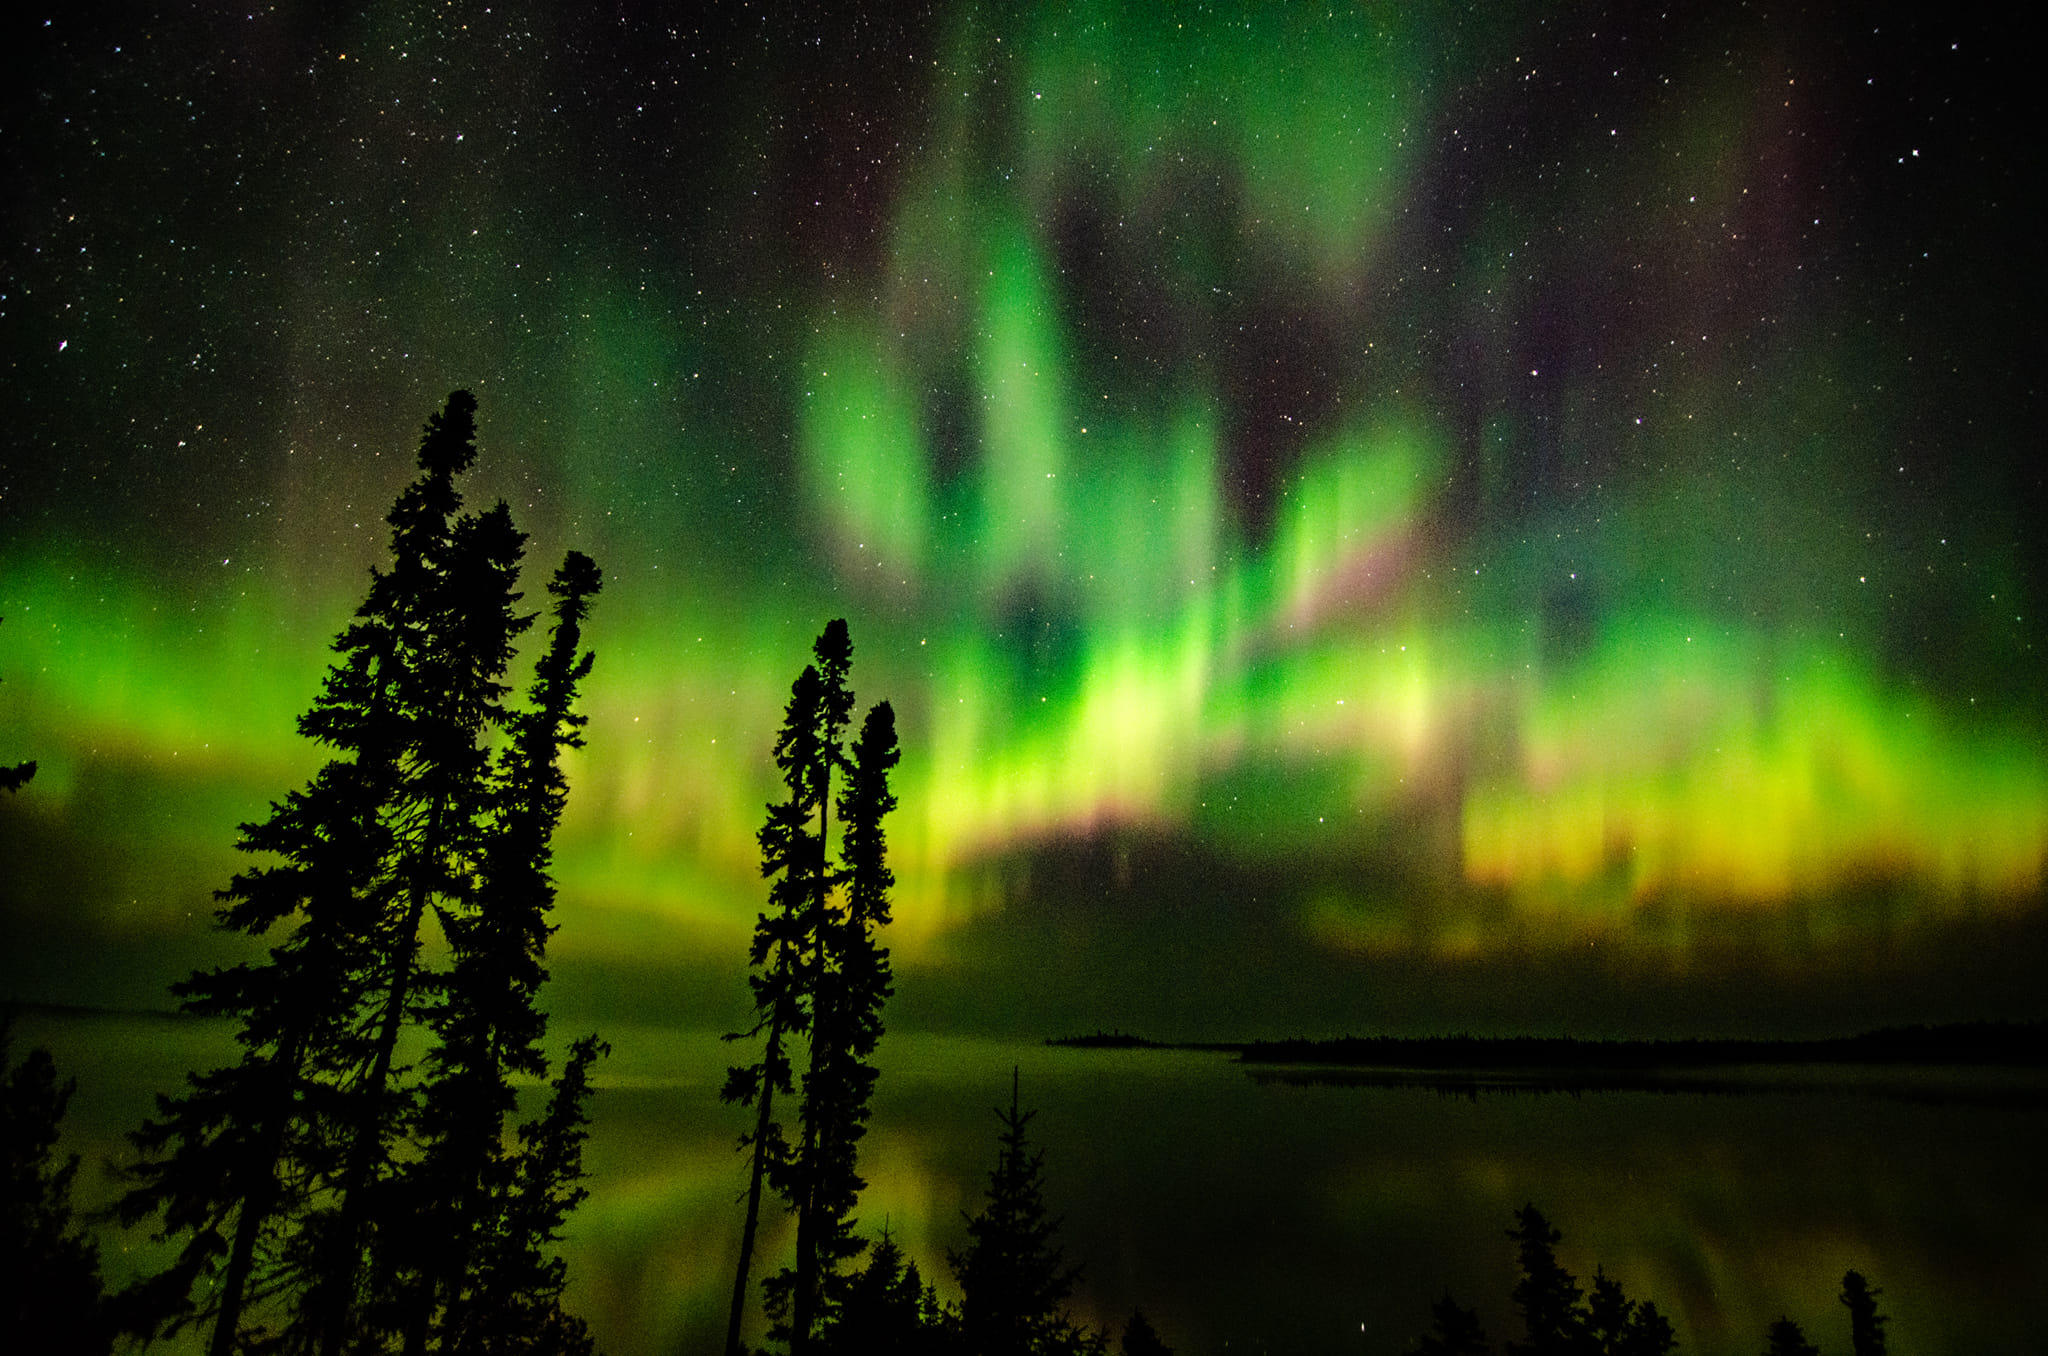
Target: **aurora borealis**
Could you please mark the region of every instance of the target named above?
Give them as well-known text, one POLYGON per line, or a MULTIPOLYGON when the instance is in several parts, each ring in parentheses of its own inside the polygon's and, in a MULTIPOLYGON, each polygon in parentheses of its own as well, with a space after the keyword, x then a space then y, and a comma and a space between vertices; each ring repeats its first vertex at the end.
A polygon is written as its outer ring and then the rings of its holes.
POLYGON ((236 832, 318 762, 292 728, 365 581, 422 421, 457 386, 481 401, 476 503, 503 496, 532 541, 527 589, 572 545, 602 563, 588 734, 560 843, 559 973, 613 1005, 716 971, 731 988, 647 1003, 725 1013, 761 894, 755 844, 781 702, 825 620, 850 619, 861 700, 891 699, 905 743, 894 847, 900 1004, 910 1019, 1035 1031, 1088 1021, 1221 1036, 1364 1028, 1842 1030, 1889 1020, 2038 1016, 2048 832, 2037 259, 2025 210, 2039 165, 2019 54, 1964 10, 1807 5, 928 6, 662 8, 383 4, 349 17, 314 6, 83 8, 9 22, 6 453, 0 508, 0 762, 37 758, 38 778, 5 806, 8 986, 32 999, 148 1003, 216 943, 203 924, 236 832))

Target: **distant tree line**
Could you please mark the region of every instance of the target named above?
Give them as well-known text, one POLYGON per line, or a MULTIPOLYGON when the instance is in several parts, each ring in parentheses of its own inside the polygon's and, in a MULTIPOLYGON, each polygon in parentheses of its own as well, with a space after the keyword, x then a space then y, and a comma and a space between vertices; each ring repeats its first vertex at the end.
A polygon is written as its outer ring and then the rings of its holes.
MULTIPOLYGON (((1574 1275, 1558 1261, 1554 1248, 1562 1236, 1532 1203, 1519 1210, 1508 1236, 1516 1246, 1520 1275, 1510 1294, 1524 1328, 1524 1339, 1506 1343, 1506 1356, 1667 1356, 1679 1347, 1671 1325, 1652 1301, 1629 1299, 1621 1283, 1598 1268, 1590 1290, 1582 1289, 1574 1275)), ((1432 1306, 1430 1327, 1410 1350, 1411 1356, 1494 1356, 1477 1314, 1447 1294, 1432 1306)), ((1875 1308, 1876 1291, 1853 1269, 1844 1276, 1840 1301, 1849 1308, 1852 1356, 1885 1356, 1884 1317, 1875 1308)), ((1767 1330, 1764 1356, 1820 1356, 1795 1321, 1781 1317, 1767 1330)))
MULTIPOLYGON (((1467 1035, 1416 1037, 1356 1037, 1254 1041, 1235 1045, 1245 1063, 1346 1065, 1427 1070, 1468 1069, 1560 1069, 1645 1070, 1740 1065, 1801 1064, 1913 1064, 2041 1066, 2048 1063, 2048 1023, 1971 1022, 1887 1028, 1848 1037, 1813 1040, 1737 1039, 1594 1040, 1565 1037, 1478 1037, 1467 1035)), ((1153 1044, 1135 1037, 1065 1039, 1061 1044, 1153 1044)))

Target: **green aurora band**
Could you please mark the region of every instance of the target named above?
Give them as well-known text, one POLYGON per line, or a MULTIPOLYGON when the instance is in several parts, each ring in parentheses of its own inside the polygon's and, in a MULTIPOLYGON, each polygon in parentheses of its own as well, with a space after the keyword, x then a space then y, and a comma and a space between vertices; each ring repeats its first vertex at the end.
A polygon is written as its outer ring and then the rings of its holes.
MULTIPOLYGON (((1164 7, 1077 3, 1018 20, 962 9, 908 63, 915 110, 874 206, 871 251, 816 245, 800 282, 732 281, 746 324, 701 302, 708 271, 628 269, 599 209, 554 240, 520 216, 516 176, 477 177, 430 212, 424 237, 493 229, 463 288, 302 281, 321 315, 347 314, 342 288, 374 290, 425 360, 321 398, 318 349, 357 341, 333 326, 300 337, 304 398, 247 434, 274 513, 215 567, 162 571, 91 546, 88 509, 11 528, 0 554, 0 756, 42 763, 8 830, 53 853, 12 907, 52 918, 62 896, 105 935, 183 933, 231 868, 232 830, 318 762, 292 729, 373 560, 414 427, 448 385, 476 385, 484 410, 476 503, 502 494, 536 538, 529 571, 569 544, 597 554, 609 583, 590 633, 599 657, 560 855, 564 954, 647 960, 737 938, 761 905, 754 834, 774 784, 767 751, 788 683, 827 616, 851 617, 861 698, 890 697, 903 723, 897 944, 913 959, 1014 897, 1014 853, 1129 834, 1302 881, 1285 907, 1318 947, 1396 957, 1483 956, 1502 934, 1560 949, 1594 940, 1678 964, 1722 919, 1833 901, 1847 931, 1901 925, 1855 912, 1871 890, 1910 901, 1910 925, 2039 911, 2048 840, 2048 775, 2028 577, 1987 489, 1967 485, 1941 511, 1882 480, 1892 449, 1927 441, 1908 396, 1881 392, 1896 358, 1837 314, 1853 293, 1819 278, 1842 240, 1814 208, 1840 90, 1795 71, 1801 34, 1751 26, 1693 61, 1680 43, 1539 127, 1529 109, 1606 64, 1549 75, 1536 20, 1450 26, 1428 5, 1183 20, 1164 7), (524 314, 566 316, 551 339, 479 334, 469 313, 524 314), (466 378, 523 343, 542 345, 544 381, 466 378), (1901 636, 1932 610, 1939 661, 1903 658, 1901 636)), ((375 55, 403 37, 337 43, 375 55)))

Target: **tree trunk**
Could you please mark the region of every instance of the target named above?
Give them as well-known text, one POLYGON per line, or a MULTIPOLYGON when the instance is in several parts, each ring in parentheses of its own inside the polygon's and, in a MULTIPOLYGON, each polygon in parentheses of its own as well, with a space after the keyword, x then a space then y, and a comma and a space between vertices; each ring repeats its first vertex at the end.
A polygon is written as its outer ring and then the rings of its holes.
POLYGON ((746 1303, 751 1262, 756 1239, 766 1160, 768 1131, 772 1123, 772 1101, 774 1090, 774 1068, 779 1056, 782 1031, 779 1011, 770 1024, 763 1064, 764 1075, 760 1095, 761 1102, 753 1144, 754 1151, 737 1273, 730 1308, 725 1356, 740 1356, 740 1331, 746 1303))
MULTIPOLYGON (((349 1296, 354 1288, 361 1253, 360 1238, 363 1225, 362 1199, 380 1137, 379 1107, 388 1081, 398 1035, 414 975, 427 899, 426 891, 416 887, 402 932, 384 1013, 380 1017, 376 1051, 364 1100, 371 1119, 355 1126, 341 1189, 342 1217, 326 1284, 333 1288, 318 1320, 321 1356, 339 1356, 343 1344, 349 1296)), ((438 805, 434 819, 436 827, 440 818, 438 805)))
POLYGON ((830 985, 826 914, 830 886, 828 844, 832 760, 837 747, 837 732, 829 722, 820 756, 822 762, 817 872, 813 884, 812 910, 815 929, 816 978, 813 990, 809 1084, 799 1188, 796 1282, 790 1343, 791 1356, 805 1356, 815 1316, 814 1296, 818 1285, 817 1244, 817 1185, 820 1150, 818 1123, 822 1096, 825 1111, 831 1108, 831 1091, 817 1075, 829 1066, 829 1053, 835 1032, 828 1005, 820 1001, 830 985))
POLYGON ((277 1161, 282 1149, 283 1129, 290 1116, 291 1083, 296 1074, 300 1053, 298 1040, 287 1050, 280 1050, 276 1063, 280 1085, 278 1098, 262 1134, 262 1146, 249 1170, 258 1176, 255 1188, 245 1195, 238 1214, 236 1232, 222 1286, 222 1297, 208 1351, 210 1356, 229 1356, 235 1344, 256 1244, 262 1226, 275 1206, 277 1161))

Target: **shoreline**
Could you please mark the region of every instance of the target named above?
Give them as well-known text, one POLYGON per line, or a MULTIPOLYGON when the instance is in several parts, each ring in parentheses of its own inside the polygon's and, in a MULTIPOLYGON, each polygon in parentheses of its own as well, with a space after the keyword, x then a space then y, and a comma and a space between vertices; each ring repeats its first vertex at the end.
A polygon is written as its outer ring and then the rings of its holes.
POLYGON ((1819 1066, 2048 1069, 2048 1022, 2021 1023, 1981 1022, 1886 1028, 1853 1036, 1815 1040, 1723 1039, 1588 1040, 1570 1037, 1477 1037, 1466 1035, 1419 1037, 1353 1036, 1232 1042, 1163 1042, 1119 1031, 1046 1038, 1045 1045, 1061 1049, 1190 1050, 1231 1053, 1244 1064, 1448 1072, 1606 1071, 1615 1073, 1781 1066, 1819 1066))

